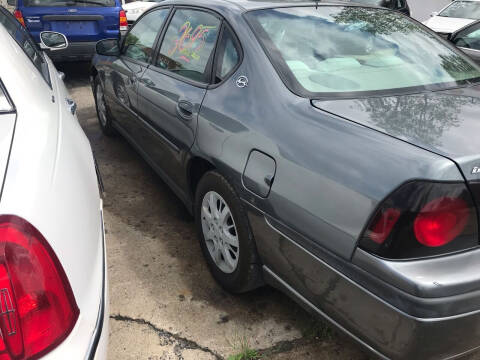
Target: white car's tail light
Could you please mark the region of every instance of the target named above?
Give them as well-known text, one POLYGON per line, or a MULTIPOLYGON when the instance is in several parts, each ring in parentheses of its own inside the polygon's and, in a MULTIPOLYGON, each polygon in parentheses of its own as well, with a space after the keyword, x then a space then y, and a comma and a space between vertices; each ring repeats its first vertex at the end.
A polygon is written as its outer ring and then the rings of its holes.
POLYGON ((374 215, 360 240, 359 245, 363 249, 385 258, 396 259, 418 258, 431 256, 442 255, 475 247, 479 245, 477 211, 470 193, 464 183, 447 183, 420 181, 416 181, 404 185, 391 194, 379 207, 374 215))
POLYGON ((58 259, 50 246, 40 233, 31 225, 23 219, 13 216, 1 216, 0 221, 0 327, 1 331, 0 346, 0 360, 27 359, 38 358, 51 350, 66 338, 73 328, 79 315, 79 311, 71 288, 65 273, 58 259))

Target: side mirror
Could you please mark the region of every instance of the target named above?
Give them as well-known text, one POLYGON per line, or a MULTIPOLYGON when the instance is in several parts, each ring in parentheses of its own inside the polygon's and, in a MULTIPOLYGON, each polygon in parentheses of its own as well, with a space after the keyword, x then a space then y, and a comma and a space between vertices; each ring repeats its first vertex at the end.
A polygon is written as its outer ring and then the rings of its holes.
POLYGON ((433 17, 438 15, 438 12, 434 11, 436 12, 432 12, 430 16, 433 17))
POLYGON ((16 5, 16 0, 7 0, 7 5, 15 7, 16 5))
POLYGON ((96 44, 96 50, 97 54, 107 56, 119 56, 120 54, 120 48, 118 39, 103 39, 105 40, 98 41, 96 44))
POLYGON ((68 47, 68 41, 65 35, 62 34, 57 32, 48 31, 44 31, 40 33, 41 47, 43 49, 48 49, 52 51, 54 51, 64 49, 68 47))

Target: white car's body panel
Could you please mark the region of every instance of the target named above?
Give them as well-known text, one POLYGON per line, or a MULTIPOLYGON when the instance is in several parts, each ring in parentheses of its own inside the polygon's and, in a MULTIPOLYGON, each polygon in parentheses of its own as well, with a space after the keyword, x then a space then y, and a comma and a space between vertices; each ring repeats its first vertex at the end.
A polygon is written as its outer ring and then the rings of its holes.
POLYGON ((124 5, 122 6, 126 13, 127 19, 127 20, 130 24, 136 21, 142 14, 153 6, 158 4, 158 2, 140 1, 136 1, 124 5))
MULTIPOLYGON (((459 30, 471 23, 477 20, 476 19, 462 18, 458 18, 442 16, 438 15, 451 5, 451 2, 439 11, 434 13, 433 13, 431 17, 422 23, 434 31, 438 33, 446 34, 450 34, 459 30)), ((469 0, 467 1, 478 2, 480 7, 480 0, 469 0)))
MULTIPOLYGON (((90 144, 76 118, 71 112, 66 101, 69 95, 52 62, 47 58, 51 81, 51 88, 33 64, 4 28, 0 25, 0 77, 16 108, 16 115, 0 116, 0 175, 6 174, 0 201, 0 214, 12 214, 23 218, 36 227, 49 243, 63 266, 73 291, 80 313, 72 333, 57 347, 43 358, 50 359, 84 359, 89 355, 98 324, 104 328, 101 337, 108 337, 108 322, 105 271, 103 223, 101 204, 94 161, 90 144), (99 323, 99 314, 105 317, 99 323)), ((106 341, 97 339, 96 359, 106 359, 106 341)))

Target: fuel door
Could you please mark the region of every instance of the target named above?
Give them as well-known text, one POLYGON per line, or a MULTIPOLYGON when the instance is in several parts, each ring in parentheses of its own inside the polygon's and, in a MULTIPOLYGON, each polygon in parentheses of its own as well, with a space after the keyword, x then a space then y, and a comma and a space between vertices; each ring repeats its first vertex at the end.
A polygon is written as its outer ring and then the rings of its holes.
POLYGON ((242 178, 243 183, 246 189, 263 198, 267 198, 274 180, 276 169, 276 164, 273 158, 257 150, 252 150, 248 158, 242 178))

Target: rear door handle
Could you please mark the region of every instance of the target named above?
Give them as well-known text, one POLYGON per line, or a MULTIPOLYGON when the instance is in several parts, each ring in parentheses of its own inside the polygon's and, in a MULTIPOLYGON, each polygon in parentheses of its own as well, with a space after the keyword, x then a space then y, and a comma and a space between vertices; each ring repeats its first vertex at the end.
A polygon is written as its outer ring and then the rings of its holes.
POLYGON ((177 103, 177 112, 180 117, 185 120, 189 121, 192 119, 193 113, 193 104, 187 101, 182 100, 177 103))

